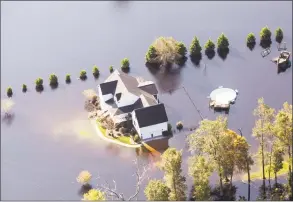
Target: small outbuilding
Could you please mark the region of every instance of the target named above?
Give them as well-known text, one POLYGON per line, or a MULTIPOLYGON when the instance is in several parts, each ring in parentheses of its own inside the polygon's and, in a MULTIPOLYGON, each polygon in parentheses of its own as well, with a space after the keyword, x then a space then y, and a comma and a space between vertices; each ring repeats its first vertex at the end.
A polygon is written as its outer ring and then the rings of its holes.
POLYGON ((229 88, 224 88, 221 86, 219 87, 213 91, 211 93, 209 97, 210 99, 210 107, 212 107, 216 109, 228 109, 230 108, 230 104, 235 102, 236 99, 238 94, 238 90, 234 90, 229 88))

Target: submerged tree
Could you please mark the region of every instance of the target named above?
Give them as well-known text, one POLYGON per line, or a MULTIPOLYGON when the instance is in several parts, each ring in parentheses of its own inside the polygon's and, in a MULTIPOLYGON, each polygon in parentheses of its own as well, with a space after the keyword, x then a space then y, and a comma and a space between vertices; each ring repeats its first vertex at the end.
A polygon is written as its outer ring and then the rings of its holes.
POLYGON ((85 70, 81 70, 79 78, 82 80, 86 80, 87 79, 87 75, 85 70))
POLYGON ((283 39, 283 30, 281 28, 277 28, 275 31, 275 37, 277 38, 275 38, 278 43, 281 43, 283 39))
POLYGON ((145 195, 147 199, 147 200, 152 201, 168 201, 169 193, 170 193, 170 189, 165 185, 163 181, 159 180, 150 180, 146 187, 144 193, 145 191, 145 195))
POLYGON ((202 156, 194 156, 189 158, 188 163, 188 171, 189 175, 193 178, 194 183, 193 186, 193 190, 192 197, 197 201, 205 201, 210 199, 210 196, 211 188, 209 184, 209 178, 213 170, 212 164, 210 162, 206 161, 204 157, 202 156))
POLYGON ((71 79, 70 74, 66 74, 65 79, 65 81, 67 84, 71 82, 71 79))
POLYGON ((82 171, 78 176, 76 180, 78 180, 76 181, 82 184, 88 184, 90 181, 92 177, 91 173, 88 171, 82 171))
POLYGON ((261 157, 262 168, 263 184, 263 195, 266 196, 265 173, 265 148, 267 145, 267 135, 271 133, 271 127, 274 117, 274 110, 264 103, 264 99, 260 98, 259 100, 258 98, 258 105, 256 109, 254 111, 254 115, 255 115, 257 119, 255 123, 255 125, 253 129, 253 136, 257 138, 259 140, 261 157))
POLYGON ((267 48, 270 47, 271 43, 272 43, 271 38, 271 33, 270 29, 266 26, 267 27, 262 28, 260 32, 260 44, 263 48, 267 48))
POLYGON ((97 78, 99 75, 100 74, 99 69, 95 64, 92 71, 94 77, 97 78))
POLYGON ((250 50, 254 50, 253 49, 256 43, 256 38, 254 34, 255 33, 250 33, 247 35, 246 42, 247 46, 250 50))
POLYGON ((55 86, 58 85, 58 79, 56 75, 55 74, 51 74, 49 77, 49 83, 51 86, 55 86))
POLYGON ((130 63, 128 58, 123 58, 125 59, 122 59, 121 63, 121 67, 122 71, 129 71, 130 65, 130 63))
POLYGON ((228 39, 224 34, 223 32, 218 38, 217 41, 217 48, 221 50, 225 50, 229 49, 229 43, 228 39))
POLYGON ((26 84, 23 84, 22 87, 22 91, 25 92, 27 91, 27 87, 26 84))
POLYGON ((205 43, 204 48, 205 46, 205 53, 209 59, 212 59, 214 57, 215 53, 215 46, 214 42, 210 39, 205 43))
POLYGON ((206 156, 211 163, 212 161, 216 171, 218 172, 220 185, 220 191, 223 195, 223 189, 224 167, 222 158, 225 151, 221 146, 221 142, 223 142, 223 135, 227 130, 227 119, 219 115, 216 120, 206 120, 201 121, 199 126, 193 134, 189 135, 187 139, 190 150, 198 154, 206 155, 206 156))
POLYGON ((202 48, 200 45, 198 38, 195 36, 192 41, 190 46, 189 53, 190 51, 190 56, 193 58, 197 58, 201 56, 201 52, 202 48))
POLYGON ((90 191, 89 189, 89 192, 84 194, 83 196, 83 200, 88 201, 102 201, 106 200, 105 193, 99 190, 95 189, 91 189, 90 191))
POLYGON ((153 64, 160 65, 164 67, 169 66, 173 64, 180 64, 185 60, 186 56, 187 50, 185 46, 182 42, 176 41, 174 38, 170 37, 159 37, 159 38, 155 40, 148 50, 145 57, 147 65, 148 64, 153 64))
POLYGON ((182 151, 178 151, 174 148, 169 148, 162 154, 161 158, 161 162, 158 165, 161 170, 164 171, 164 179, 166 184, 169 188, 170 189, 169 200, 179 201, 186 200, 186 190, 187 188, 186 183, 186 179, 182 174, 182 170, 181 166, 182 162, 182 151))
POLYGON ((8 87, 7 90, 7 96, 10 97, 13 95, 13 92, 11 87, 8 87))
POLYGON ((293 187, 292 182, 293 182, 292 177, 292 105, 291 105, 286 102, 285 102, 282 109, 278 111, 278 112, 276 116, 274 127, 275 125, 275 132, 276 136, 280 142, 283 147, 289 158, 289 180, 291 189, 293 187))

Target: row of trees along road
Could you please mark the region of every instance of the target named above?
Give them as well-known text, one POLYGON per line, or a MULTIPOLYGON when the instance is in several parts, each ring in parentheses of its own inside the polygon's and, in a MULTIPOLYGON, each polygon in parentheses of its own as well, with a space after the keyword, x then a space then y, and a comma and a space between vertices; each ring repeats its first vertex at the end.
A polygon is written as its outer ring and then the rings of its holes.
MULTIPOLYGON (((188 136, 187 141, 191 155, 188 160, 188 174, 193 180, 193 185, 190 198, 187 197, 187 192, 186 177, 182 171, 182 152, 174 148, 169 148, 162 154, 157 166, 164 174, 164 179, 155 179, 149 180, 147 185, 144 190, 147 200, 160 201, 174 200, 172 201, 195 200, 199 201, 206 200, 236 200, 235 194, 237 189, 233 184, 233 177, 237 174, 247 174, 247 179, 248 189, 247 196, 241 196, 238 200, 250 200, 250 186, 251 182, 250 175, 251 166, 260 160, 262 171, 263 185, 260 187, 259 200, 292 200, 292 126, 292 106, 286 102, 278 112, 264 103, 264 98, 260 98, 257 106, 253 113, 256 118, 255 125, 252 131, 252 136, 256 138, 259 143, 259 152, 254 155, 249 152, 250 146, 245 138, 233 131, 228 129, 228 123, 227 118, 220 116, 215 120, 206 120, 201 121, 199 126, 194 133, 188 136), (278 173, 283 167, 285 161, 288 165, 289 180, 284 184, 278 184, 278 173), (217 173, 219 181, 213 188, 210 184, 210 177, 213 172, 217 173), (273 175, 275 184, 271 187, 271 183, 273 175), (270 183, 267 187, 265 178, 270 183)), ((116 190, 101 187, 95 190, 99 190, 85 193, 84 200, 106 200, 109 193, 114 194, 116 190)), ((144 175, 137 173, 138 181, 134 196, 137 196, 140 185, 144 175)), ((119 200, 124 200, 124 197, 115 197, 119 200)), ((115 195, 122 196, 120 193, 115 195)))

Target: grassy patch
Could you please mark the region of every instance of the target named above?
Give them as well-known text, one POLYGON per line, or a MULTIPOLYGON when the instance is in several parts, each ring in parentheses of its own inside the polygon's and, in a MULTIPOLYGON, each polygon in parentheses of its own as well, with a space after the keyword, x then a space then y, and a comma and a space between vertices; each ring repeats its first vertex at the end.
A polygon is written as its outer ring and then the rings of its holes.
POLYGON ((111 137, 106 135, 106 129, 102 127, 98 119, 97 122, 96 120, 99 129, 105 137, 109 138, 110 139, 120 141, 120 142, 132 145, 131 142, 131 141, 130 137, 123 136, 116 138, 111 137))
MULTIPOLYGON (((283 161, 283 168, 276 174, 279 176, 287 174, 289 171, 289 163, 285 161, 283 161)), ((262 170, 260 167, 259 171, 255 172, 253 172, 250 174, 251 178, 251 180, 261 180, 262 178, 262 170)), ((269 166, 267 166, 269 165, 265 166, 265 175, 266 179, 268 179, 269 173, 269 166)), ((247 174, 244 174, 242 178, 243 180, 247 180, 247 174)), ((275 173, 271 172, 271 178, 274 178, 274 174, 275 173)))

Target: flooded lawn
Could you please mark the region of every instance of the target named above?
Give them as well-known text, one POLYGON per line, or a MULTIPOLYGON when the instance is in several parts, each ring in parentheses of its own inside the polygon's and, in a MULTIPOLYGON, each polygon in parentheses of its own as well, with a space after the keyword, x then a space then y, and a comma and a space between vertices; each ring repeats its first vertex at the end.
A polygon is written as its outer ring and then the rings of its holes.
MULTIPOLYGON (((165 103, 169 118, 174 128, 177 121, 182 120, 187 127, 196 126, 201 119, 183 89, 175 91, 170 95, 164 91, 184 86, 190 96, 205 118, 213 119, 218 115, 209 109, 207 97, 218 85, 239 90, 239 95, 229 114, 229 127, 235 130, 242 127, 243 134, 251 145, 251 151, 256 152, 258 144, 251 136, 251 130, 254 124, 253 110, 259 97, 264 97, 266 103, 278 110, 286 100, 292 105, 292 68, 278 75, 276 65, 269 60, 279 55, 277 44, 273 42, 270 55, 263 59, 260 53, 262 49, 258 45, 252 52, 246 47, 245 40, 248 32, 254 32, 258 42, 260 29, 268 24, 273 32, 278 26, 283 29, 288 51, 292 51, 292 2, 286 2, 28 2, 2 2, 1 10, 1 98, 6 98, 6 88, 12 85, 15 117, 10 123, 1 122, 1 194, 3 200, 80 200, 78 193, 80 188, 75 179, 81 170, 87 169, 95 176, 99 176, 110 181, 115 178, 119 190, 127 196, 133 193, 135 180, 132 176, 135 169, 131 161, 136 158, 136 151, 106 143, 96 137, 95 132, 87 119, 87 114, 83 108, 84 104, 83 90, 93 88, 109 76, 109 65, 119 68, 121 59, 128 56, 131 66, 130 74, 155 81, 161 93, 161 101, 165 103), (161 73, 153 74, 145 67, 144 57, 149 45, 159 36, 172 36, 189 46, 194 35, 198 36, 202 46, 210 37, 215 43, 217 38, 223 31, 230 41, 230 53, 224 61, 216 55, 212 60, 203 57, 200 66, 195 66, 189 59, 184 67, 166 75, 161 73), (51 90, 48 84, 48 76, 54 72, 60 80, 59 89, 51 90), (37 77, 43 77, 45 89, 41 94, 34 91, 34 82, 37 77), (94 63, 100 68, 101 75, 96 81, 91 74, 94 63), (76 79, 83 68, 88 71, 88 80, 83 82, 76 79), (72 74, 72 83, 68 85, 64 82, 66 73, 72 74), (21 92, 22 83, 27 84, 29 91, 25 94, 21 92), (273 12, 273 15, 262 14, 273 12)), ((169 143, 172 148, 185 149, 185 139, 188 132, 176 133, 169 143)), ((247 185, 236 181, 240 195, 246 195, 247 185)), ((189 153, 185 150, 183 168, 187 171, 187 160, 189 153)), ((150 175, 157 178, 163 177, 161 173, 154 169, 150 175)), ((251 195, 254 200, 257 193, 255 188, 251 195)), ((144 199, 142 191, 139 199, 144 199)))

